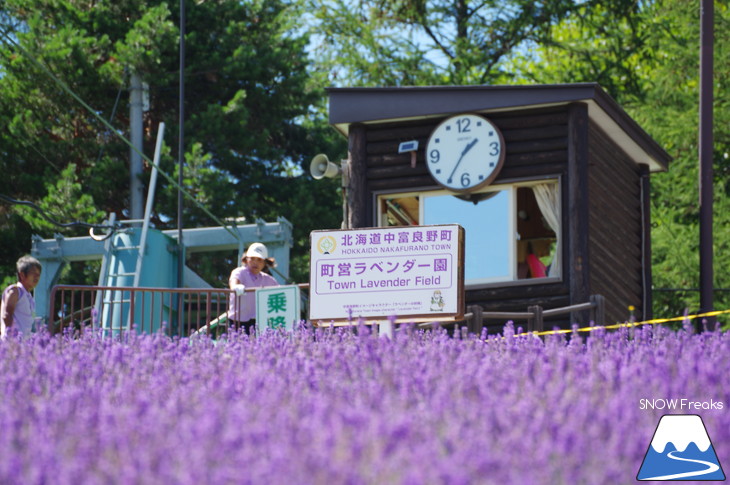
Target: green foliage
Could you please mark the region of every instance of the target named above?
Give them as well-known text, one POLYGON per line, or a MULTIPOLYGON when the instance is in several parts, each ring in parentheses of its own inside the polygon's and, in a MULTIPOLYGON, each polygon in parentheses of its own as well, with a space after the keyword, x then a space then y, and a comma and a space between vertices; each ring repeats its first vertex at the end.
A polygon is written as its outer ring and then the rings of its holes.
MULTIPOLYGON (((619 10, 585 9, 578 18, 569 19, 554 28, 552 41, 529 55, 516 56, 511 62, 525 80, 544 83, 599 81, 673 158, 667 173, 657 173, 652 176, 652 258, 654 286, 654 313, 658 316, 677 316, 688 310, 695 313, 699 306, 698 282, 699 278, 699 164, 698 160, 700 15, 699 0, 684 2, 658 0, 619 10)), ((730 200, 727 196, 730 185, 730 112, 726 109, 730 101, 727 79, 730 75, 730 14, 727 3, 715 3, 714 75, 715 81, 714 138, 715 183, 714 214, 714 260, 716 288, 730 288, 730 276, 721 269, 730 265, 729 237, 730 219, 730 200)), ((716 291, 715 308, 730 309, 730 291, 716 291)))
MULTIPOLYGON (((669 152, 674 158, 668 173, 653 177, 652 217, 655 225, 652 233, 654 281, 656 288, 696 289, 699 285, 699 182, 698 140, 699 120, 698 103, 699 97, 700 1, 672 2, 667 0, 654 3, 644 17, 646 28, 652 35, 648 37, 647 48, 656 54, 652 64, 647 65, 643 73, 646 93, 646 103, 641 110, 637 107, 631 112, 669 152)), ((730 13, 727 3, 715 2, 714 77, 714 200, 713 204, 714 278, 716 288, 730 288, 730 275, 722 269, 730 266, 730 200, 727 196, 730 185, 730 112, 726 109, 730 103, 730 86, 727 81, 730 75, 730 13)), ((679 314, 685 307, 695 312, 699 306, 699 295, 697 291, 657 293, 655 300, 655 311, 659 314, 679 314)), ((730 290, 715 292, 715 309, 730 309, 730 290)))
POLYGON ((316 29, 314 55, 322 69, 327 71, 329 82, 338 85, 374 86, 379 85, 442 85, 490 84, 513 81, 514 75, 505 62, 516 53, 552 41, 551 31, 556 23, 590 9, 622 3, 618 0, 575 2, 571 0, 554 0, 546 2, 519 0, 472 1, 468 0, 402 0, 398 1, 370 0, 309 0, 308 4, 316 29))
MULTIPOLYGON (((144 151, 151 156, 159 123, 165 121, 168 127, 160 166, 173 180, 177 179, 179 52, 179 2, 133 0, 89 2, 77 0, 8 0, 0 6, 1 38, 0 55, 0 168, 5 171, 11 197, 31 200, 48 209, 56 220, 97 219, 100 213, 115 212, 118 219, 126 219, 129 205, 129 147, 116 133, 128 136, 129 114, 127 87, 130 72, 138 72, 149 86, 150 109, 144 114, 144 151), (54 78, 54 76, 110 123, 111 128, 83 108, 54 78)), ((190 2, 186 5, 185 136, 184 186, 196 201, 184 200, 184 227, 218 225, 200 206, 220 219, 237 217, 275 219, 280 215, 294 222, 298 236, 307 239, 310 229, 339 226, 340 208, 336 190, 328 192, 303 173, 313 155, 335 141, 333 130, 309 130, 306 125, 321 125, 323 91, 311 82, 305 49, 308 41, 297 22, 300 13, 298 0, 225 0, 213 2, 190 2), (289 204, 289 195, 306 194, 316 206, 332 208, 316 216, 300 209, 306 204, 289 204)), ((177 223, 177 189, 166 177, 159 177, 153 221, 158 228, 177 223)), ((30 248, 30 229, 47 238, 58 230, 24 209, 23 254, 30 248)), ((2 255, 1 267, 10 268, 18 255, 2 255)), ((293 258, 301 257, 305 244, 297 242, 293 258)), ((151 167, 147 166, 143 179, 146 184, 151 167)), ((17 225, 17 218, 0 222, 17 225)))
POLYGON ((553 26, 548 39, 531 49, 519 49, 512 53, 506 64, 515 77, 516 82, 548 84, 570 82, 597 82, 613 96, 625 103, 639 99, 643 94, 640 76, 646 63, 651 61, 653 53, 646 48, 647 37, 652 35, 643 22, 637 3, 632 0, 610 0, 603 2, 583 2, 563 21, 553 26))
MULTIPOLYGON (((203 152, 201 142, 194 142, 186 154, 182 182, 183 188, 194 197, 200 206, 189 203, 184 216, 187 228, 199 224, 210 223, 209 216, 199 207, 218 207, 221 213, 227 207, 229 213, 235 213, 235 202, 237 198, 230 176, 215 167, 211 162, 212 154, 203 152)), ((167 184, 162 197, 163 203, 158 205, 163 209, 167 209, 172 216, 176 213, 177 187, 173 185, 167 184)), ((178 181, 179 165, 170 160, 166 166, 173 166, 169 173, 178 181)))
MULTIPOLYGON (((115 47, 116 54, 114 63, 108 63, 107 66, 123 66, 131 71, 144 75, 156 76, 159 72, 159 66, 163 64, 164 58, 174 52, 177 48, 179 33, 178 29, 171 19, 171 13, 166 2, 139 13, 140 17, 125 34, 124 39, 116 42, 115 47)), ((121 74, 120 69, 116 68, 116 75, 121 74)))
MULTIPOLYGON (((69 164, 58 177, 46 184, 47 195, 41 199, 37 205, 47 217, 63 224, 71 223, 63 219, 69 217, 74 221, 86 222, 90 224, 100 223, 104 220, 106 213, 95 208, 92 197, 88 194, 83 192, 82 186, 78 181, 75 164, 69 164)), ((35 232, 40 233, 56 232, 77 235, 86 231, 88 229, 70 228, 65 230, 49 221, 39 213, 36 209, 21 205, 17 210, 24 218, 35 232)))

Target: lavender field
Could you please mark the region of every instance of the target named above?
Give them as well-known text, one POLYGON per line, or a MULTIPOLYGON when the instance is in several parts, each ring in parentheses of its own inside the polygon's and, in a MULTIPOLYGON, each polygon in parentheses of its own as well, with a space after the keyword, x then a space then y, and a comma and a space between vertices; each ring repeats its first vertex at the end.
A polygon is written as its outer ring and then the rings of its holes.
POLYGON ((302 330, 291 336, 271 333, 255 339, 237 333, 217 342, 132 335, 123 340, 98 339, 88 333, 79 340, 36 335, 29 339, 0 342, 0 484, 621 484, 636 483, 635 477, 662 414, 700 414, 726 473, 730 462, 730 333, 673 331, 656 327, 568 336, 516 337, 508 325, 504 338, 449 337, 443 332, 401 331, 392 339, 344 331, 302 330), (686 399, 700 409, 647 409, 645 400, 686 399))

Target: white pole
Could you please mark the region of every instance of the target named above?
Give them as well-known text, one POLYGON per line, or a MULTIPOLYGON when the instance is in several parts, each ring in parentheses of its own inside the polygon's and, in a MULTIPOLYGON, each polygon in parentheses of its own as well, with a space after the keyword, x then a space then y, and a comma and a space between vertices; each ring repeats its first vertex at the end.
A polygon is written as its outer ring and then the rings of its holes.
POLYGON ((165 126, 163 121, 159 126, 154 157, 153 161, 154 163, 151 174, 146 203, 144 218, 137 259, 133 285, 135 288, 139 286, 141 272, 142 268, 144 252, 146 251, 146 242, 149 225, 149 221, 151 216, 158 173, 158 169, 165 126))

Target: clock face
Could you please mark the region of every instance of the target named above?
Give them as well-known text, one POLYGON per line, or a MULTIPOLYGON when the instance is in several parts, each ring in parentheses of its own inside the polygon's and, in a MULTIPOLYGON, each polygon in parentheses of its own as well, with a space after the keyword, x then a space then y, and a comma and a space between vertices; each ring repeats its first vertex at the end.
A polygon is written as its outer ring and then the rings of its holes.
POLYGON ((473 190, 488 184, 495 178, 504 161, 504 142, 501 132, 489 121, 481 116, 473 114, 463 114, 448 118, 437 126, 429 138, 426 150, 427 165, 431 174, 438 183, 451 190, 459 192, 473 190))

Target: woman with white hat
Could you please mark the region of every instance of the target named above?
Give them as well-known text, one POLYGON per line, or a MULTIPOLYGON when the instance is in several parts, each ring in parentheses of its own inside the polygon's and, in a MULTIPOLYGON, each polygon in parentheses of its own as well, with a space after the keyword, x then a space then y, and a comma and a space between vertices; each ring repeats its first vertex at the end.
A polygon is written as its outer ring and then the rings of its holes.
POLYGON ((254 334, 256 313, 255 302, 255 293, 254 288, 264 287, 279 286, 278 282, 270 275, 263 271, 268 268, 276 266, 274 258, 269 258, 267 249, 265 245, 257 242, 250 245, 241 260, 241 265, 232 271, 229 280, 229 287, 236 292, 230 296, 228 317, 230 324, 237 328, 243 327, 247 333, 254 334))

